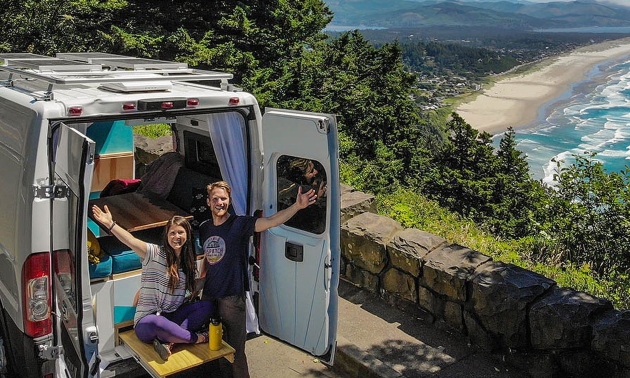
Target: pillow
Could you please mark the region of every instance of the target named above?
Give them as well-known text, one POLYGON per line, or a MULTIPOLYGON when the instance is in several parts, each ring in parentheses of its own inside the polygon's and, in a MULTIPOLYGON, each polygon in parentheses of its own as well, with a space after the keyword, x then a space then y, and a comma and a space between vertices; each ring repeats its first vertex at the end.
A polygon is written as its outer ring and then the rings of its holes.
POLYGON ((141 179, 115 179, 110 181, 100 193, 100 198, 104 197, 136 191, 139 187, 141 183, 141 179))
POLYGON ((193 219, 191 222, 192 228, 197 229, 202 222, 206 220, 211 218, 211 212, 207 204, 207 191, 205 187, 201 188, 192 188, 192 200, 190 210, 189 212, 193 215, 193 219))

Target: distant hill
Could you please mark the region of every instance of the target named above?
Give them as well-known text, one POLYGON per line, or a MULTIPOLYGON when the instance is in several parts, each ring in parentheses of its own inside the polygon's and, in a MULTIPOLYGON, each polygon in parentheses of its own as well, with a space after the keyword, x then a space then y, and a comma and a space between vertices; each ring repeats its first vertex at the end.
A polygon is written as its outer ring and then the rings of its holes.
POLYGON ((516 0, 510 1, 471 1, 461 0, 451 1, 429 0, 408 1, 402 0, 330 0, 325 3, 336 14, 330 26, 347 26, 371 28, 377 27, 392 28, 408 28, 446 26, 479 26, 525 30, 553 28, 596 27, 609 27, 630 26, 630 6, 624 6, 590 0, 567 2, 536 3, 516 0))

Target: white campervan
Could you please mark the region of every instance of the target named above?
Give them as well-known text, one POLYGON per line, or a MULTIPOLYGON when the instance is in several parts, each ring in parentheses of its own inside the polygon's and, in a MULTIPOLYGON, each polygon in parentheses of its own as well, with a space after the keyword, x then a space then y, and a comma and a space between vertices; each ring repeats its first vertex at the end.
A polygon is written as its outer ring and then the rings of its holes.
POLYGON ((164 364, 150 346, 138 342, 133 333, 133 298, 140 284, 140 259, 91 218, 90 204, 108 205, 119 225, 147 240, 159 242, 164 223, 176 213, 190 218, 194 225, 209 217, 205 204, 205 184, 221 179, 232 185, 234 213, 270 215, 290 203, 294 183, 293 168, 306 165, 318 175, 313 185, 326 186, 326 195, 283 225, 252 237, 250 252, 252 299, 261 330, 331 363, 335 353, 340 250, 340 203, 337 132, 334 116, 266 108, 263 115, 254 96, 230 85, 231 74, 189 68, 186 64, 99 53, 61 53, 54 57, 22 53, 0 54, 0 373, 20 377, 87 377, 120 375, 139 364, 153 376, 167 376, 183 369, 176 356, 181 352, 187 369, 215 358, 230 357, 229 345, 220 354, 195 346, 180 349, 164 364), (133 128, 144 125, 170 125, 173 147, 144 167, 137 157, 133 128))

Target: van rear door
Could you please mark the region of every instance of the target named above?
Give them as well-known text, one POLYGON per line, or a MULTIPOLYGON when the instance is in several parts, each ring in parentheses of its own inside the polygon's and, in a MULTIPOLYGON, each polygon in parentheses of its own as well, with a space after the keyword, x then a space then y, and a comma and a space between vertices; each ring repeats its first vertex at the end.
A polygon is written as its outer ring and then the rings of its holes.
POLYGON ((98 374, 98 361, 97 354, 98 338, 93 311, 89 278, 87 256, 87 208, 94 164, 95 143, 86 136, 62 123, 51 125, 49 136, 49 163, 52 193, 52 213, 51 232, 53 308, 55 312, 55 345, 61 346, 60 369, 67 369, 67 373, 61 375, 75 377, 90 377, 98 374))
POLYGON ((265 332, 319 357, 324 362, 332 364, 336 345, 338 304, 337 291, 339 279, 340 240, 340 196, 336 118, 332 115, 297 112, 277 109, 266 109, 262 125, 264 157, 263 216, 271 215, 295 201, 296 185, 302 185, 305 189, 311 185, 327 190, 316 203, 301 211, 284 225, 267 230, 261 234, 259 265, 259 317, 261 329, 265 332), (311 175, 317 171, 318 181, 307 184, 292 182, 293 177, 288 173, 296 167, 310 169, 311 175))

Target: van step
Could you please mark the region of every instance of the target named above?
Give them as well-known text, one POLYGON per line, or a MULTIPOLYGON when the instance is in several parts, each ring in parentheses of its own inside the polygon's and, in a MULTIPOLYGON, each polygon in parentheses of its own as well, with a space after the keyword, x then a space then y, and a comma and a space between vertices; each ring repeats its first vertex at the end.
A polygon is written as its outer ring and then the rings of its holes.
POLYGON ((120 341, 147 371, 154 377, 166 377, 220 358, 226 358, 229 362, 234 362, 234 349, 224 341, 221 349, 217 351, 210 351, 208 343, 196 344, 179 344, 174 347, 171 355, 167 361, 163 361, 155 351, 152 344, 141 342, 137 337, 133 329, 119 334, 120 341))

